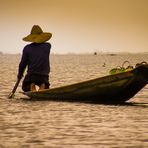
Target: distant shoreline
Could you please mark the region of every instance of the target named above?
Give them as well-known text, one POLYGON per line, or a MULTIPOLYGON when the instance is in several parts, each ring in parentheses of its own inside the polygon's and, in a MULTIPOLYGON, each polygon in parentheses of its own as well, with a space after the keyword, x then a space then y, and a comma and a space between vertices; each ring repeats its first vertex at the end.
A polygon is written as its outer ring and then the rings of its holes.
MULTIPOLYGON (((132 52, 134 53, 130 52, 96 52, 92 53, 94 52, 90 53, 92 52, 87 53, 89 52, 83 53, 56 53, 52 52, 54 53, 51 52, 51 55, 95 55, 93 56, 102 55, 116 56, 119 55, 137 55, 138 54, 143 55, 147 55, 148 53, 148 52, 132 52)), ((0 51, 0 55, 21 55, 21 53, 4 53, 0 51)))

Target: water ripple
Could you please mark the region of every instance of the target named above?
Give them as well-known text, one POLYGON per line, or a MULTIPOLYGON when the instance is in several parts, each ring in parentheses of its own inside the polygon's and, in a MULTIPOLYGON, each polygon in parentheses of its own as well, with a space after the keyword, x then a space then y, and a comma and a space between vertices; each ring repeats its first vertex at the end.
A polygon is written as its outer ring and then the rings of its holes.
MULTIPOLYGON (((49 147, 66 148, 74 148, 83 147, 87 148, 106 147, 148 147, 147 138, 148 140, 148 116, 147 112, 148 106, 148 86, 147 86, 131 99, 127 105, 100 105, 80 103, 57 102, 51 101, 24 101, 19 98, 25 97, 18 92, 21 91, 21 83, 19 86, 14 99, 8 99, 8 96, 12 89, 16 81, 17 68, 20 57, 19 55, 0 55, 0 79, 0 143, 0 147, 18 147, 45 148, 49 147)), ((119 55, 115 56, 103 55, 94 56, 90 55, 55 55, 51 57, 51 72, 50 77, 51 87, 59 86, 78 82, 92 78, 101 77, 99 76, 107 75, 111 67, 121 65, 123 61, 128 60, 133 64, 148 59, 147 55, 119 55), (107 63, 105 67, 102 66, 104 62, 107 63)))

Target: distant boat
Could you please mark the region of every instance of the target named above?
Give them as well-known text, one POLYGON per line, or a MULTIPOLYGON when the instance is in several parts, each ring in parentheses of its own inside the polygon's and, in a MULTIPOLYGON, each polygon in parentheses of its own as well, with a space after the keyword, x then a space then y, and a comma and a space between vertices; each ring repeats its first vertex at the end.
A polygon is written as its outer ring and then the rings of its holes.
POLYGON ((143 64, 139 66, 130 71, 115 74, 111 75, 86 81, 70 85, 39 91, 29 92, 24 92, 24 94, 32 98, 28 100, 46 100, 65 101, 82 102, 101 103, 108 104, 123 103, 130 99, 131 98, 141 90, 144 86, 148 84, 148 64, 143 64))
POLYGON ((94 55, 97 55, 97 52, 94 52, 94 55))
POLYGON ((112 54, 108 54, 111 56, 116 56, 118 54, 110 53, 112 54))

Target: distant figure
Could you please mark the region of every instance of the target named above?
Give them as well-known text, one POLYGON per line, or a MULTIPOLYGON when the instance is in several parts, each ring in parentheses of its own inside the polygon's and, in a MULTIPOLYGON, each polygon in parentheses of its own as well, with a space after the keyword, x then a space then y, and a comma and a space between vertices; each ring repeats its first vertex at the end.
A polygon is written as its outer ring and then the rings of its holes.
POLYGON ((103 63, 102 67, 105 67, 106 65, 106 63, 103 63))
POLYGON ((26 67, 27 67, 27 73, 24 79, 22 86, 23 91, 34 91, 36 90, 36 86, 35 85, 39 86, 39 90, 44 89, 48 89, 49 87, 49 77, 50 67, 49 58, 51 46, 51 44, 46 42, 47 41, 52 37, 52 34, 50 33, 43 32, 39 25, 34 25, 32 28, 31 32, 27 37, 23 38, 23 40, 28 42, 32 42, 32 43, 27 45, 24 47, 21 59, 19 66, 17 78, 20 79, 22 78, 26 67))
POLYGON ((94 52, 94 55, 97 55, 97 52, 94 52))

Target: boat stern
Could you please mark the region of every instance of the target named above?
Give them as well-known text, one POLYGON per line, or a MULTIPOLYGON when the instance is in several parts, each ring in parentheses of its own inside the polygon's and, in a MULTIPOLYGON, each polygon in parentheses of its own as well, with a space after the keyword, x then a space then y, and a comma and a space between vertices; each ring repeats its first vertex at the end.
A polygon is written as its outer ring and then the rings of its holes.
POLYGON ((142 80, 146 82, 147 85, 148 83, 148 64, 143 64, 141 65, 136 68, 135 67, 134 73, 138 74, 141 78, 142 80))

